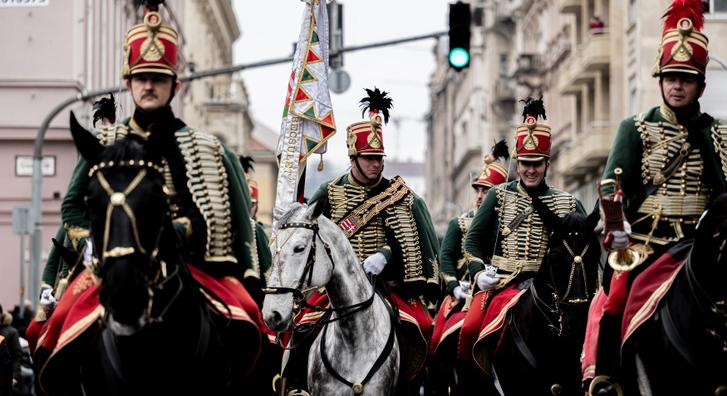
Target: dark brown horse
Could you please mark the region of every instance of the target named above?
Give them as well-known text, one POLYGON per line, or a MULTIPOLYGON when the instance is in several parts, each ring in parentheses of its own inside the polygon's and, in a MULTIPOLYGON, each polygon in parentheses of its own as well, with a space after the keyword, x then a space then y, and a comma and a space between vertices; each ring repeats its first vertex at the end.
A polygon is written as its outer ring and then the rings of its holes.
POLYGON ((669 253, 673 258, 686 257, 667 292, 659 302, 653 314, 627 340, 622 349, 622 360, 625 372, 624 378, 633 380, 637 383, 625 383, 626 391, 646 395, 678 394, 683 395, 727 395, 727 269, 727 195, 723 194, 712 205, 699 224, 694 239, 685 241, 671 249, 669 253))

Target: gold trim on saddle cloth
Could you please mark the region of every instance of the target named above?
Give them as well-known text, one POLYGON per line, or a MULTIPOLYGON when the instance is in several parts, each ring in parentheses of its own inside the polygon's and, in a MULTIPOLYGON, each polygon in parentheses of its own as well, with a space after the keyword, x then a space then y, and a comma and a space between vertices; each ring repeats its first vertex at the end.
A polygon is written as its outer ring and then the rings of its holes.
POLYGON ((400 177, 396 176, 391 180, 391 184, 382 192, 368 199, 337 223, 338 227, 350 238, 370 221, 385 209, 396 203, 407 195, 410 191, 409 189, 400 177))

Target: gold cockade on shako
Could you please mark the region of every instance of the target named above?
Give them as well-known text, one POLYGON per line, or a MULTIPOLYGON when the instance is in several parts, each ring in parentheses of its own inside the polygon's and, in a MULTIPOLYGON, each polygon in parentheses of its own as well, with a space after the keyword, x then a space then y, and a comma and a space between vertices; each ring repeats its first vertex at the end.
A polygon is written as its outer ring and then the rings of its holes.
POLYGON ((682 18, 678 23, 678 27, 680 35, 679 44, 672 47, 671 54, 674 60, 681 62, 687 62, 692 58, 694 51, 692 47, 688 42, 691 33, 693 29, 693 24, 691 20, 687 18, 682 18))
POLYGON ((537 149, 539 143, 538 139, 534 134, 534 130, 537 126, 537 122, 536 118, 532 116, 528 116, 525 121, 525 123, 528 129, 528 136, 524 140, 523 144, 525 149, 529 150, 533 150, 537 149))
POLYGON ((163 57, 165 51, 164 46, 157 37, 161 24, 161 17, 159 13, 155 12, 148 12, 144 18, 144 24, 151 33, 151 35, 141 44, 141 55, 143 60, 151 62, 157 61, 163 57))

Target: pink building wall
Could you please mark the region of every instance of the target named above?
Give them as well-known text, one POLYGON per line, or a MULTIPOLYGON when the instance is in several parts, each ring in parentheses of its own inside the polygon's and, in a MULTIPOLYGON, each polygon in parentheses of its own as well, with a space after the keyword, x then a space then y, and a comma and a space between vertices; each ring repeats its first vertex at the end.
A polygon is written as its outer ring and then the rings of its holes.
MULTIPOLYGON (((0 54, 0 134, 0 304, 9 309, 19 302, 19 270, 20 264, 19 237, 12 232, 12 211, 14 207, 31 207, 31 177, 18 177, 15 173, 15 156, 20 155, 32 155, 34 142, 39 126, 51 110, 63 101, 81 92, 119 85, 125 30, 140 19, 140 10, 134 9, 132 0, 50 0, 46 6, 24 7, 0 7, 0 54)), ((43 155, 56 157, 56 175, 43 178, 42 193, 42 252, 41 273, 51 244, 50 238, 54 236, 60 224, 60 206, 77 157, 68 129, 69 110, 67 108, 54 118, 46 135, 43 155)), ((182 21, 184 0, 169 0, 165 3, 172 9, 177 19, 182 21)), ((120 117, 127 116, 133 110, 127 95, 116 99, 122 106, 120 117)), ((82 117, 89 114, 89 104, 78 103, 72 107, 82 117)), ((29 296, 25 297, 35 300, 38 296, 29 296)), ((30 241, 25 242, 26 251, 30 241)))

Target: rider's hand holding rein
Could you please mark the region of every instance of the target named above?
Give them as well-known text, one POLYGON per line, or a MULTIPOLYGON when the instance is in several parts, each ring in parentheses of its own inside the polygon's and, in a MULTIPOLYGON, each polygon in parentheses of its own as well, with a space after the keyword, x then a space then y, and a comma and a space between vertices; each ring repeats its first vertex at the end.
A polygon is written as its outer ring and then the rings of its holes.
POLYGON ((624 249, 628 247, 629 241, 629 236, 631 233, 631 228, 630 224, 624 219, 624 231, 612 231, 611 233, 613 238, 610 247, 613 249, 624 249))
POLYGON ((461 300, 465 299, 469 296, 465 288, 463 288, 460 284, 453 289, 453 295, 456 299, 461 300))
POLYGON ((493 289, 500 281, 501 277, 496 271, 497 267, 493 266, 486 266, 489 267, 494 267, 494 272, 491 268, 487 268, 475 274, 475 281, 479 289, 486 291, 493 289))
POLYGON ((53 290, 48 287, 46 288, 42 288, 40 297, 39 304, 44 310, 48 312, 53 311, 56 305, 57 301, 53 295, 53 290))
POLYGON ((364 269, 367 274, 375 275, 379 275, 383 270, 387 263, 386 257, 382 252, 378 252, 373 254, 364 260, 363 265, 364 269))

